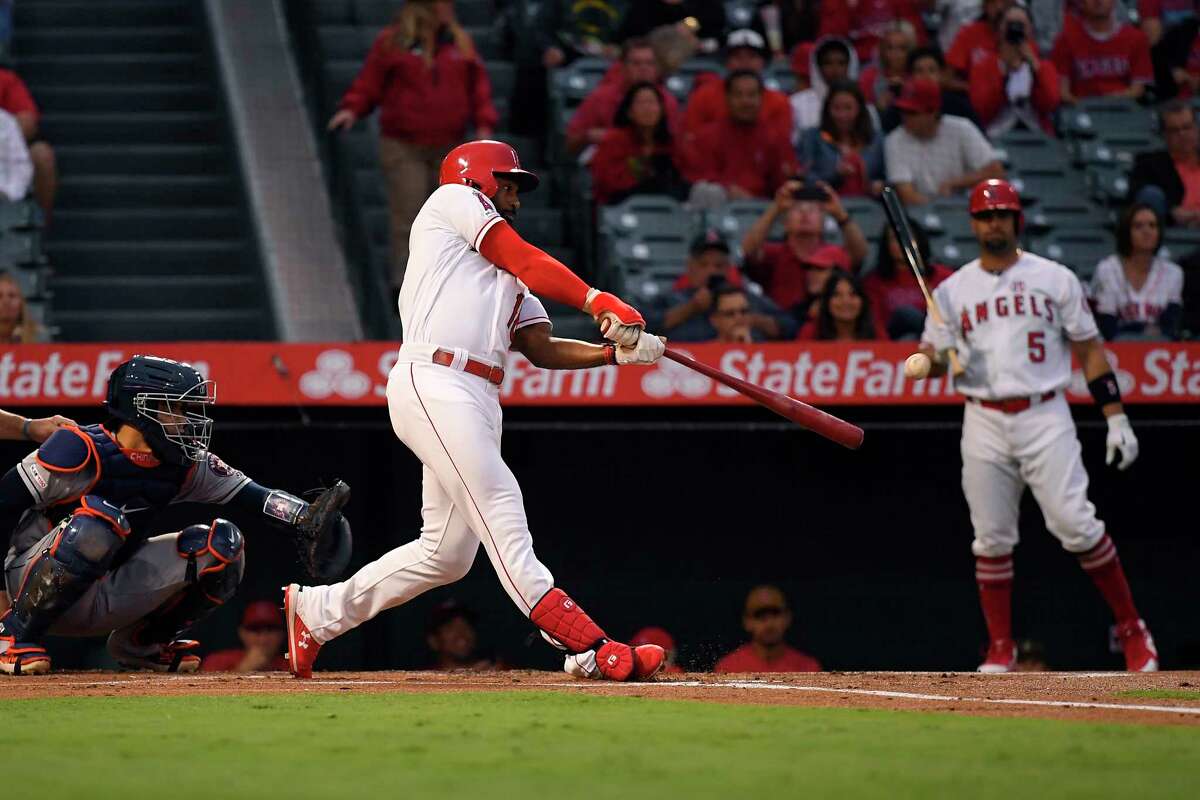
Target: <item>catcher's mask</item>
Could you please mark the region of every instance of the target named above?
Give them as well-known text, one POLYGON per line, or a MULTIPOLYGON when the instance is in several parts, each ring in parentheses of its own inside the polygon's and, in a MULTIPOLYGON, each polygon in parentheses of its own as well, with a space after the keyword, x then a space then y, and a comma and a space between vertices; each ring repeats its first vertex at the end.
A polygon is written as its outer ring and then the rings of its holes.
POLYGON ((154 452, 161 460, 178 465, 203 461, 206 457, 211 437, 213 421, 207 414, 208 407, 216 402, 216 387, 213 381, 207 380, 189 364, 152 356, 136 355, 116 368, 110 376, 105 405, 113 415, 138 429, 154 452))

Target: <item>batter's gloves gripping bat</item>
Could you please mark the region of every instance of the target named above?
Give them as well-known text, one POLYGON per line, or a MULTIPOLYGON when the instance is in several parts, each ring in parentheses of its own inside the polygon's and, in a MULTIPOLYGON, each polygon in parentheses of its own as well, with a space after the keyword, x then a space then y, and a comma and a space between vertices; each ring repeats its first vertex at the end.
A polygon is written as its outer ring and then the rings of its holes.
POLYGON ((295 522, 296 542, 300 562, 311 578, 321 581, 336 580, 349 565, 352 549, 351 527, 340 510, 349 502, 351 489, 344 481, 338 480, 333 486, 323 490, 301 511, 295 522))

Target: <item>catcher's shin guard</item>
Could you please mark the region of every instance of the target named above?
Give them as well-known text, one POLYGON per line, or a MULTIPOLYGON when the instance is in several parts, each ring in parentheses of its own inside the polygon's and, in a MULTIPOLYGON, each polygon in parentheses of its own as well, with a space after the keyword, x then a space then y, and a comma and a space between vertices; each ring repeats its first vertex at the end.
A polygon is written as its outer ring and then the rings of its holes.
POLYGON ((208 525, 192 525, 182 531, 177 540, 177 549, 181 557, 187 558, 187 587, 146 617, 137 638, 142 644, 165 643, 176 638, 199 620, 234 596, 244 573, 245 563, 243 536, 237 526, 226 520, 218 518, 208 525), (201 560, 213 562, 200 568, 201 560))

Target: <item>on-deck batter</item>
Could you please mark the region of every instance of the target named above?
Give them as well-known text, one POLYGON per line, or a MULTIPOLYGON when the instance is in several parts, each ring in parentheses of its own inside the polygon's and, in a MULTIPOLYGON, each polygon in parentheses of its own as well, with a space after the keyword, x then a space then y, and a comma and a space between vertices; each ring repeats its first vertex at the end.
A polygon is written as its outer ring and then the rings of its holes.
POLYGON ((502 458, 499 390, 509 349, 517 349, 541 367, 566 369, 618 364, 653 364, 664 351, 662 340, 644 332, 641 314, 612 295, 591 289, 562 264, 522 240, 508 222, 519 208, 518 192, 534 190, 539 179, 521 168, 514 149, 498 141, 475 141, 456 148, 443 161, 439 187, 428 199, 412 225, 409 260, 398 303, 406 337, 388 381, 387 396, 393 431, 423 462, 423 527, 419 538, 384 555, 341 584, 285 588, 290 668, 299 677, 310 677, 319 646, 365 621, 432 588, 458 580, 468 573, 481 542, 507 594, 551 643, 568 652, 566 668, 574 674, 618 680, 646 679, 661 669, 665 652, 655 645, 632 647, 611 640, 565 592, 555 587, 552 574, 535 556, 519 485, 502 458), (530 290, 593 314, 611 344, 603 346, 551 338, 548 315, 530 290))
POLYGON ((990 179, 975 186, 970 198, 971 225, 982 254, 938 286, 933 295, 947 322, 940 326, 927 317, 921 348, 936 359, 933 375, 945 375, 945 351, 955 346, 966 371, 954 384, 966 397, 961 447, 963 463, 962 482, 973 525, 977 583, 991 644, 980 672, 1010 672, 1017 654, 1011 631, 1012 551, 1018 540, 1019 499, 1027 485, 1033 492, 1050 530, 1090 575, 1115 615, 1129 671, 1154 671, 1159 667, 1154 643, 1135 606, 1114 544, 1087 497, 1088 481, 1074 424, 1063 391, 1070 381, 1072 352, 1080 362, 1090 390, 1108 422, 1107 463, 1120 456, 1118 469, 1126 469, 1138 456, 1138 443, 1121 404, 1118 384, 1106 359, 1099 332, 1078 278, 1065 266, 1017 248, 1018 236, 1023 220, 1019 196, 1008 182, 990 179))

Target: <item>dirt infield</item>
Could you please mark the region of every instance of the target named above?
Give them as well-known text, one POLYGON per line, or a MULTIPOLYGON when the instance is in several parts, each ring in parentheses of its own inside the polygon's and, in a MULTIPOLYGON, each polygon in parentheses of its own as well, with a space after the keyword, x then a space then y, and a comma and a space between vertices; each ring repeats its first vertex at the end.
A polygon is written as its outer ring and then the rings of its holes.
POLYGON ((624 684, 575 680, 560 673, 514 671, 491 673, 398 672, 318 673, 313 681, 299 681, 279 672, 249 675, 205 674, 176 676, 103 672, 70 672, 15 678, 0 675, 0 701, 51 696, 104 696, 108 697, 326 692, 392 693, 536 690, 729 703, 935 711, 1002 717, 1030 717, 1147 724, 1200 725, 1200 672, 1168 672, 1146 675, 1122 673, 1023 673, 1004 675, 981 675, 973 673, 837 673, 716 676, 709 674, 679 675, 650 683, 624 684), (1142 691, 1173 693, 1177 696, 1135 696, 1127 693, 1142 691))

